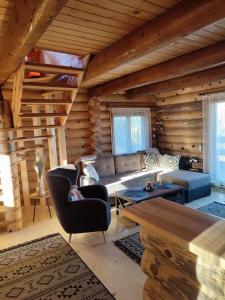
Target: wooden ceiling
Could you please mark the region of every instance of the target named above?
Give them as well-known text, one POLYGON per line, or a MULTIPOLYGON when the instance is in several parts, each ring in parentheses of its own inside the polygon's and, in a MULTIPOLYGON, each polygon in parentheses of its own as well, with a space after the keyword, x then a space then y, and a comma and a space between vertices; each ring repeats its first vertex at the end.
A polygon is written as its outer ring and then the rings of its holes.
POLYGON ((9 20, 14 8, 14 4, 15 4, 14 0, 0 0, 0 44, 1 44, 3 37, 6 33, 7 28, 9 20))
MULTIPOLYGON (((95 54, 100 52, 142 25, 168 10, 180 1, 178 0, 79 0, 68 0, 64 6, 54 18, 50 25, 40 37, 34 46, 38 48, 75 54, 83 56, 90 53, 95 54)), ((87 88, 93 87, 160 63, 215 43, 224 39, 225 35, 225 19, 201 29, 159 49, 139 58, 133 60, 103 74, 87 81, 81 85, 87 88)), ((3 36, 7 34, 6 28, 14 7, 14 3, 19 0, 0 0, 0 43, 3 36)))
MULTIPOLYGON (((42 48, 84 55, 88 53, 97 53, 146 22, 152 19, 180 1, 174 0, 110 0, 85 0, 81 1, 73 0, 69 0, 54 20, 48 29, 39 40, 36 46, 42 48)), ((123 65, 104 74, 82 84, 83 87, 92 87, 162 62, 203 47, 207 46, 224 39, 225 35, 225 18, 224 20, 209 26, 183 38, 178 41, 133 61, 123 65)))
POLYGON ((70 0, 67 3, 57 16, 48 29, 41 37, 36 46, 39 47, 54 50, 75 53, 75 54, 84 55, 90 53, 96 53, 128 34, 128 33, 161 13, 178 2, 177 0, 154 0, 150 1, 138 0, 120 0, 116 1, 112 0, 86 0, 82 1, 70 0))
POLYGON ((225 36, 225 19, 198 31, 178 41, 149 54, 119 67, 113 70, 91 80, 85 83, 83 83, 83 87, 92 87, 103 83, 143 69, 160 63, 193 51, 197 49, 202 48, 215 43, 218 41, 224 40, 225 36))

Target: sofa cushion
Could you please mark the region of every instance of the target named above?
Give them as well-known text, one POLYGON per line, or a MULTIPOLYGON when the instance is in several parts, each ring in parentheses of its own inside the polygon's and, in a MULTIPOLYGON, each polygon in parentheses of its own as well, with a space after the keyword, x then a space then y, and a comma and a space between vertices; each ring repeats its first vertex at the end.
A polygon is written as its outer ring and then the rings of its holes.
POLYGON ((93 165, 94 164, 88 163, 87 165, 83 167, 83 173, 87 176, 95 180, 96 184, 99 180, 99 176, 96 170, 93 165))
POLYGON ((162 155, 158 155, 159 165, 160 168, 164 170, 171 170, 171 171, 175 170, 179 170, 179 165, 180 157, 182 156, 178 155, 173 155, 166 154, 162 155))
POLYGON ((148 149, 144 149, 145 154, 160 154, 159 150, 157 149, 159 148, 146 148, 148 149))
POLYGON ((157 172, 153 170, 144 170, 142 171, 129 172, 122 174, 118 174, 111 176, 105 177, 100 179, 99 184, 105 185, 107 189, 110 196, 114 196, 115 192, 128 188, 143 188, 145 185, 147 181, 149 181, 156 180, 157 172))
POLYGON ((207 174, 194 172, 190 171, 180 170, 175 170, 177 171, 166 172, 159 174, 158 177, 159 180, 164 182, 168 182, 176 184, 181 185, 187 190, 199 188, 210 184, 210 176, 207 174))
POLYGON ((69 203, 70 202, 74 202, 79 200, 83 200, 85 199, 81 193, 78 189, 76 185, 71 185, 70 190, 68 196, 69 203))
POLYGON ((142 170, 141 159, 141 154, 139 153, 134 153, 136 154, 131 154, 121 155, 115 156, 115 164, 116 174, 120 174, 125 173, 132 171, 135 171, 142 170))
POLYGON ((103 177, 113 175, 115 175, 115 171, 114 158, 113 156, 108 156, 110 157, 98 157, 95 162, 94 165, 95 168, 100 178, 103 177))
POLYGON ((144 164, 147 169, 151 170, 158 169, 159 167, 158 155, 153 153, 149 153, 149 154, 144 155, 144 164))

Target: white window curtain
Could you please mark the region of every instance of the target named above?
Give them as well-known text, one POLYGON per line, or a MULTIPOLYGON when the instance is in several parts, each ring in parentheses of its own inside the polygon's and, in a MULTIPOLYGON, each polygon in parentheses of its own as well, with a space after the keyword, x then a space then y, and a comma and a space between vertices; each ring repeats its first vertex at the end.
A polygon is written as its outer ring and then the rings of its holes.
POLYGON ((112 108, 113 137, 113 155, 133 153, 137 151, 145 149, 150 147, 150 139, 151 141, 150 132, 151 132, 150 127, 150 108, 112 108))
POLYGON ((218 186, 221 185, 225 185, 225 93, 218 93, 204 96, 203 103, 203 126, 204 130, 203 135, 203 159, 204 171, 211 175, 212 183, 218 186))

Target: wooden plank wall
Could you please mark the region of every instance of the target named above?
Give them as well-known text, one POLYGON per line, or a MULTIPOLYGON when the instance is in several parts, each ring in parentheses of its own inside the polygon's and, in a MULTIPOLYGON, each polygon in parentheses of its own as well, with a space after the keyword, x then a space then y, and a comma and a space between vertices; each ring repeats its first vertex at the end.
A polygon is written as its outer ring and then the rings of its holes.
POLYGON ((180 95, 176 95, 168 97, 162 98, 156 100, 157 110, 157 120, 163 122, 163 126, 164 130, 159 134, 159 140, 158 145, 160 152, 165 153, 177 154, 197 157, 201 159, 203 154, 200 148, 202 144, 203 140, 203 127, 202 104, 202 97, 196 92, 180 95))

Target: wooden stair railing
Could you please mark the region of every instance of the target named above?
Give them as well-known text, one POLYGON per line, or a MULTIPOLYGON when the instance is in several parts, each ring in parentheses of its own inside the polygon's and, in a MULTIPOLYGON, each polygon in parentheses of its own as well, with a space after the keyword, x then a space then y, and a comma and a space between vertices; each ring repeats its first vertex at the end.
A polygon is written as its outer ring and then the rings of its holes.
MULTIPOLYGON (((10 161, 9 168, 12 172, 11 185, 16 179, 18 188, 16 192, 20 195, 19 180, 17 166, 18 162, 20 166, 21 181, 24 207, 30 207, 31 203, 31 195, 29 187, 29 183, 27 163, 25 154, 29 152, 34 152, 36 156, 38 151, 44 152, 44 145, 43 141, 47 139, 48 143, 50 167, 54 167, 60 164, 67 164, 67 159, 65 133, 65 124, 79 89, 90 56, 83 57, 83 68, 77 68, 46 64, 28 63, 23 63, 14 74, 13 89, 12 108, 14 128, 2 128, 0 131, 6 138, 0 140, 0 154, 6 154, 10 161), (42 97, 35 99, 26 99, 23 95, 23 90, 29 90, 40 91, 42 97), (72 76, 76 77, 76 83, 72 85, 56 80, 63 75, 72 76), (47 75, 41 78, 33 78, 29 79, 25 78, 26 71, 36 71, 47 75), (19 159, 22 154, 24 157, 19 159)), ((21 207, 20 198, 17 202, 17 196, 12 194, 12 202, 9 207, 1 200, 5 198, 3 188, 0 192, 0 229, 11 230, 18 229, 22 226, 21 207), (15 219, 10 219, 13 215, 17 215, 17 226, 15 226, 15 219)), ((2 184, 2 173, 0 169, 0 188, 2 184)), ((45 206, 45 199, 40 199, 40 204, 45 206)), ((12 192, 14 189, 14 185, 12 185, 12 192)))

